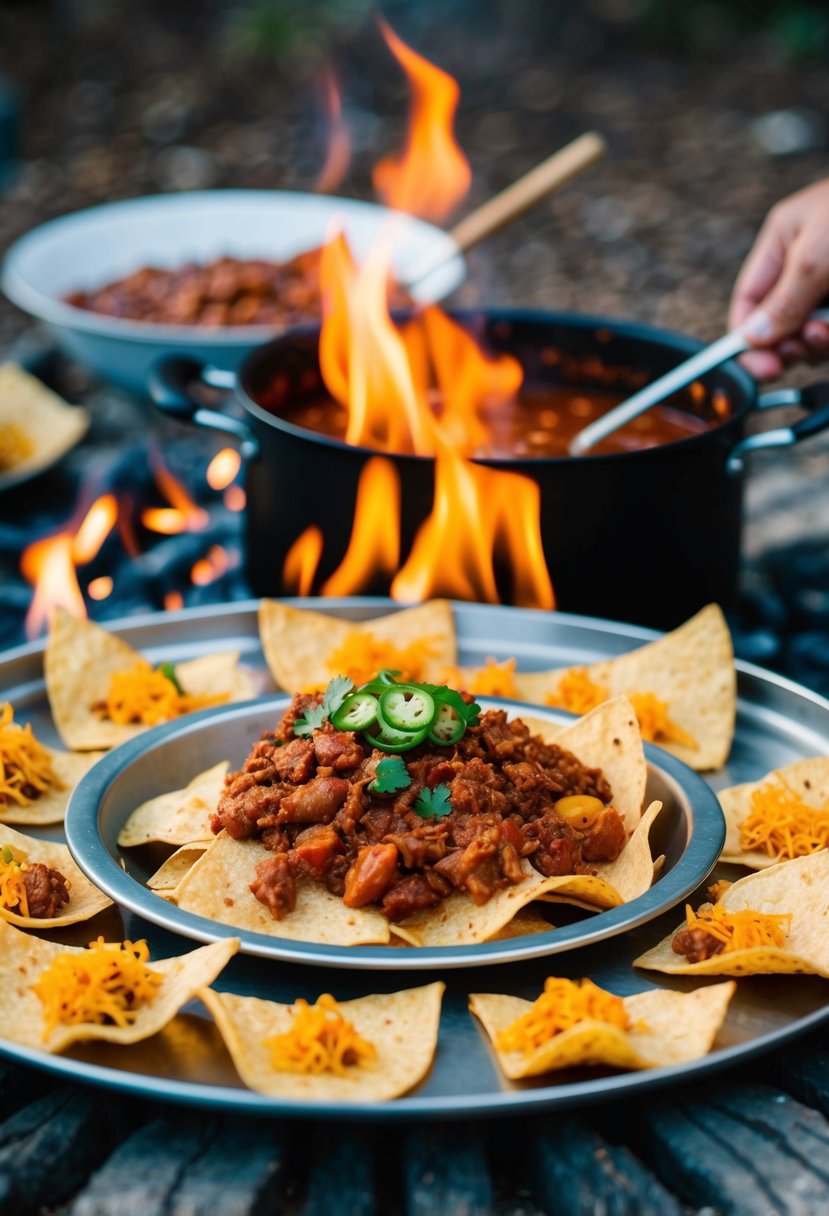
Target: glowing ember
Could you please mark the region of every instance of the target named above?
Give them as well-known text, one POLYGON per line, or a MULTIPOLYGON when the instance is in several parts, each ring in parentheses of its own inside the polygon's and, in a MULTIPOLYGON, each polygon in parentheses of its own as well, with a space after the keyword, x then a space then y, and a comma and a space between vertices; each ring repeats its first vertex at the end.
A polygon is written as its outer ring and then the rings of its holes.
POLYGON ((114 586, 113 579, 108 576, 102 576, 91 581, 87 587, 87 593, 90 598, 96 601, 101 601, 107 598, 111 595, 114 586))
POLYGON ((229 487, 237 475, 241 466, 241 455, 236 449, 226 448, 218 452, 209 463, 206 473, 206 479, 211 489, 218 491, 224 490, 229 487))
POLYGON ((205 557, 194 564, 191 573, 191 578, 194 585, 201 586, 206 586, 223 576, 230 568, 231 564, 228 553, 222 546, 214 545, 208 551, 205 557))
POLYGON ((307 528, 292 545, 287 554, 283 566, 283 582, 290 593, 306 596, 311 593, 314 578, 322 553, 324 541, 321 530, 313 524, 307 528))
POLYGON ((395 466, 388 460, 381 457, 373 457, 367 461, 361 472, 357 493, 354 521, 348 549, 338 568, 325 583, 321 593, 325 596, 347 596, 367 587, 377 574, 391 576, 397 570, 400 554, 400 480, 395 466))
POLYGON ((540 489, 532 479, 474 464, 449 449, 442 449, 437 458, 433 511, 418 532, 408 560, 392 582, 391 593, 394 599, 412 603, 436 595, 493 603, 499 602, 494 556, 503 554, 512 573, 512 603, 525 607, 552 609, 555 605, 553 589, 546 569, 540 532, 540 489))
POLYGON ((388 205, 433 221, 440 221, 452 211, 469 189, 471 172, 468 162, 453 138, 453 124, 460 93, 458 86, 452 77, 426 60, 401 41, 386 23, 381 21, 381 30, 389 47, 407 75, 411 94, 411 110, 406 144, 403 153, 385 158, 376 165, 373 174, 375 192, 388 205))
POLYGON ((107 537, 115 526, 118 516, 118 504, 114 495, 108 494, 97 499, 86 514, 74 538, 73 551, 74 560, 78 564, 88 563, 96 557, 107 537))
POLYGON ((25 633, 30 640, 36 637, 49 625, 58 607, 81 619, 86 616, 86 608, 76 575, 73 554, 74 536, 70 533, 62 533, 33 543, 26 548, 21 559, 21 570, 24 576, 36 589, 25 620, 25 633))
POLYGON ((245 508, 247 499, 245 491, 239 486, 230 486, 225 492, 223 499, 225 505, 227 509, 233 512, 241 512, 245 508))
POLYGON ((328 146, 325 162, 313 189, 319 193, 333 193, 342 182, 348 171, 351 155, 351 141, 349 132, 343 117, 340 91, 333 73, 329 71, 324 74, 323 83, 326 113, 328 120, 328 146))
POLYGON ((206 511, 194 502, 184 487, 158 460, 154 472, 157 486, 170 505, 166 508, 148 508, 141 512, 141 523, 149 530, 168 535, 204 530, 209 525, 209 518, 206 511))

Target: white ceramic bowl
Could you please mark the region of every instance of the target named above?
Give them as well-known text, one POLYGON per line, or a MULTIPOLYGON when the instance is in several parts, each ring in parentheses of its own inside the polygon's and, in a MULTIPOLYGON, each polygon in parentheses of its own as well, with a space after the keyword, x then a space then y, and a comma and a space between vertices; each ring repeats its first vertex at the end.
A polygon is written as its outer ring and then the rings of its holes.
POLYGON ((44 323, 67 352, 106 379, 133 392, 145 395, 148 370, 158 357, 176 351, 233 371, 252 349, 281 331, 269 326, 198 327, 139 322, 101 315, 66 304, 62 298, 71 292, 99 287, 146 265, 174 268, 188 261, 208 262, 224 255, 282 261, 323 243, 339 225, 345 233, 356 257, 364 257, 378 233, 392 223, 394 268, 402 280, 444 253, 448 260, 413 289, 414 298, 425 301, 441 299, 463 281, 465 265, 450 236, 432 225, 374 204, 327 196, 276 191, 222 190, 161 195, 108 204, 77 212, 39 226, 11 246, 3 263, 1 286, 9 300, 44 323))

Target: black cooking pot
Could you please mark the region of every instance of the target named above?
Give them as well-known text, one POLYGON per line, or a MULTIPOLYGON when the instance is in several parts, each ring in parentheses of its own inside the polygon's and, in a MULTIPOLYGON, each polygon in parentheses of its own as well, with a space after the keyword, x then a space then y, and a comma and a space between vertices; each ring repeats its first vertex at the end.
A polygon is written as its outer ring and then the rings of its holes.
MULTIPOLYGON (((743 461, 749 451, 790 445, 829 427, 829 383, 757 396, 755 382, 734 362, 704 376, 697 388, 672 398, 672 405, 707 420, 709 429, 682 440, 647 449, 574 458, 490 459, 479 463, 528 475, 540 484, 543 545, 559 609, 666 628, 675 626, 707 602, 734 603, 739 566, 743 461), (802 406, 809 412, 793 425, 746 437, 746 424, 752 412, 780 405, 802 406)), ((154 401, 166 414, 228 433, 239 439, 247 462, 247 572, 254 593, 268 596, 293 593, 282 581, 283 562, 291 545, 310 524, 318 524, 326 541, 315 588, 337 568, 349 541, 359 475, 368 457, 378 454, 292 425, 272 411, 275 382, 282 403, 321 396, 322 389, 317 356, 318 326, 289 333, 251 353, 235 376, 182 356, 166 357, 155 366, 150 385, 154 401), (212 390, 232 388, 241 410, 238 417, 205 404, 212 390)), ((613 388, 625 394, 674 367, 701 347, 694 339, 644 326, 569 314, 491 310, 459 318, 492 350, 509 352, 523 364, 526 386, 566 385, 575 389, 613 388)), ((434 481, 432 458, 391 455, 402 483, 401 554, 407 555, 417 530, 431 511, 434 481)), ((387 593, 388 583, 359 590, 387 593)))

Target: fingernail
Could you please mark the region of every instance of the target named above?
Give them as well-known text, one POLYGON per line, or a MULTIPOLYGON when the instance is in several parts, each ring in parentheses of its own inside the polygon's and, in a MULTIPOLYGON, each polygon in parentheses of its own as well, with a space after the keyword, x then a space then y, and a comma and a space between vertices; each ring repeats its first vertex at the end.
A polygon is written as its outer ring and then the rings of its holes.
POLYGON ((771 338, 773 331, 773 326, 770 318, 764 310, 758 310, 747 319, 742 326, 742 331, 745 336, 754 340, 763 341, 771 338))
POLYGON ((829 341, 829 330, 826 325, 820 322, 810 322, 804 327, 803 336, 808 344, 822 347, 826 346, 829 341))

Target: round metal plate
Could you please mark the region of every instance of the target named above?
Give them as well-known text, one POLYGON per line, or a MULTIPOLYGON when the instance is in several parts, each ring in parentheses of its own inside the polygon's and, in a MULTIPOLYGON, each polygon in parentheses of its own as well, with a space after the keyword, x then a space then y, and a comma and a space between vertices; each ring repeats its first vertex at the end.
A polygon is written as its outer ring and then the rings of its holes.
MULTIPOLYGON (((502 1077, 466 1002, 470 991, 508 992, 533 999, 549 972, 574 977, 586 975, 621 996, 659 986, 687 991, 700 981, 634 971, 631 961, 673 928, 681 917, 675 911, 612 939, 556 956, 554 967, 544 958, 447 972, 437 1054, 432 1071, 415 1092, 393 1102, 355 1107, 277 1102, 243 1088, 215 1028, 200 1005, 194 1003, 158 1037, 124 1050, 94 1043, 58 1057, 0 1042, 0 1053, 64 1077, 156 1099, 257 1114, 395 1119, 473 1117, 598 1102, 697 1077, 772 1048, 826 1020, 829 1013, 827 981, 807 975, 742 979, 712 1054, 683 1067, 614 1075, 582 1070, 512 1085, 502 1077)), ((829 752, 829 702, 791 682, 747 664, 738 664, 737 732, 728 765, 707 782, 715 789, 756 778, 768 769, 829 752)), ((455 607, 462 663, 481 664, 489 654, 501 659, 513 654, 526 669, 590 662, 618 654, 657 637, 652 631, 598 620, 458 603, 455 607)), ((154 662, 182 660, 209 651, 239 649, 245 664, 262 672, 261 691, 271 690, 258 641, 255 602, 128 619, 109 626, 154 662)), ((331 990, 341 999, 401 988, 405 978, 388 972, 344 971, 241 956, 234 959, 215 985, 225 990, 289 1001, 331 990)), ((45 741, 57 743, 45 696, 42 674, 42 643, 7 652, 0 660, 3 692, 45 741)), ((111 909, 92 922, 62 932, 60 940, 81 945, 101 932, 110 939, 147 937, 154 958, 182 951, 182 939, 127 910, 111 909)), ((326 612, 362 620, 394 607, 386 601, 356 599, 325 602, 326 612)), ((717 875, 735 878, 740 871, 718 866, 717 875)), ((292 601, 299 606, 320 609, 319 601, 292 601)), ((430 977, 421 973, 413 981, 422 984, 430 977)))
MULTIPOLYGON (((652 853, 666 856, 661 878, 641 897, 600 914, 583 914, 573 923, 561 925, 548 932, 494 942, 453 947, 326 946, 241 930, 185 912, 143 885, 159 861, 142 866, 138 850, 118 850, 117 837, 130 813, 144 801, 170 789, 183 788, 193 776, 227 758, 232 770, 240 767, 253 742, 273 726, 291 701, 285 695, 205 712, 151 730, 114 750, 91 770, 72 795, 64 829, 74 858, 92 881, 123 906, 154 923, 203 942, 238 935, 244 952, 268 958, 340 968, 401 971, 480 966, 556 954, 620 934, 675 906, 705 879, 717 862, 725 837, 725 824, 716 797, 702 779, 674 757, 648 745, 649 775, 646 802, 661 799, 664 807, 652 830, 652 853)), ((482 708, 506 708, 515 716, 523 711, 519 704, 479 697, 482 708)), ((525 711, 565 726, 569 717, 527 705, 525 711)))

